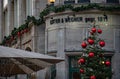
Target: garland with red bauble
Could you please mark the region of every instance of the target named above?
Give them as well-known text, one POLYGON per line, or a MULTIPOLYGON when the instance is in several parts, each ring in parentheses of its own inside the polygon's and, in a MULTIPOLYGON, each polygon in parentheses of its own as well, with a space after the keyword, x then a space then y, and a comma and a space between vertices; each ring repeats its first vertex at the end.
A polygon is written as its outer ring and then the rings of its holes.
POLYGON ((91 77, 90 75, 90 79, 96 79, 96 76, 92 75, 91 77))
POLYGON ((84 74, 82 73, 84 73, 84 69, 80 69, 80 73, 84 74))
POLYGON ((89 55, 90 58, 94 57, 94 52, 90 52, 89 55))
POLYGON ((21 32, 19 32, 17 34, 19 38, 21 36, 21 32))
POLYGON ((87 46, 86 42, 84 42, 81 44, 82 48, 86 48, 87 46))
POLYGON ((94 40, 90 38, 89 37, 88 42, 90 45, 94 44, 94 40))
POLYGON ((85 59, 84 58, 80 58, 78 61, 78 64, 84 64, 85 63, 85 59))
POLYGON ((105 46, 105 42, 104 41, 100 41, 99 44, 102 48, 103 47, 105 46))
POLYGON ((111 71, 110 67, 111 65, 110 60, 105 57, 104 54, 105 50, 102 48, 106 45, 104 40, 103 40, 97 37, 101 34, 102 34, 102 30, 98 27, 95 24, 90 30, 89 34, 90 32, 90 34, 88 38, 84 38, 86 39, 81 43, 81 47, 83 48, 83 53, 81 57, 79 58, 78 63, 80 66, 80 71, 82 79, 103 79, 110 78, 111 76, 111 71))

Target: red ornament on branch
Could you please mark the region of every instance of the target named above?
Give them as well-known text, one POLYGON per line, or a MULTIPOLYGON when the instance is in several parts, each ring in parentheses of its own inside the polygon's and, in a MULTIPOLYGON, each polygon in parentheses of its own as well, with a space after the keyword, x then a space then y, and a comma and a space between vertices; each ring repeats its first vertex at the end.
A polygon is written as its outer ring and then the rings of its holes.
POLYGON ((84 64, 85 63, 85 59, 84 58, 80 58, 78 61, 78 64, 84 64))
POLYGON ((82 42, 82 45, 81 43, 82 48, 86 48, 87 46, 86 42, 82 42))
POLYGON ((21 34, 24 34, 24 30, 23 31, 22 29, 21 34))
POLYGON ((104 41, 100 41, 99 44, 102 48, 103 47, 105 46, 105 42, 104 41))
POLYGON ((21 36, 21 32, 19 32, 17 34, 19 38, 21 36))
POLYGON ((82 74, 81 77, 81 78, 86 79, 86 78, 89 79, 106 79, 107 76, 108 78, 113 74, 108 74, 111 73, 110 69, 109 69, 111 65, 111 62, 108 60, 110 59, 104 58, 104 51, 105 53, 104 49, 101 48, 105 46, 105 41, 100 38, 99 37, 100 34, 102 34, 102 30, 94 23, 94 24, 90 30, 89 29, 89 34, 81 44, 81 47, 84 48, 82 52, 83 52, 83 53, 80 58, 79 57, 78 63, 80 66, 79 72, 82 74), (96 68, 99 68, 99 70, 96 70, 96 68), (98 61, 96 62, 91 62, 93 61, 98 61))
POLYGON ((91 29, 92 33, 95 33, 96 32, 96 28, 94 27, 91 29))
POLYGON ((95 79, 97 78, 93 75, 94 76, 90 76, 90 79, 95 79))
POLYGON ((24 29, 24 32, 27 33, 28 31, 28 29, 24 29))
POLYGON ((80 69, 80 73, 84 73, 84 69, 80 69))
POLYGON ((88 39, 88 43, 91 45, 94 44, 94 40, 92 39, 88 39))
POLYGON ((94 57, 94 52, 90 52, 89 55, 90 58, 94 57))
POLYGON ((103 30, 99 29, 96 31, 100 34, 103 32, 101 31, 103 30))
POLYGON ((106 66, 110 66, 111 62, 110 64, 110 61, 106 61, 105 64, 106 66))

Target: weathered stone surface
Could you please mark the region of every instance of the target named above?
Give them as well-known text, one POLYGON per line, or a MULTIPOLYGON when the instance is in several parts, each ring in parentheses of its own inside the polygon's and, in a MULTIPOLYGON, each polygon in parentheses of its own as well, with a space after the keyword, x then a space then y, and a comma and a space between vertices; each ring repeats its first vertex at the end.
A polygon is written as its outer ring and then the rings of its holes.
MULTIPOLYGON (((103 15, 99 14, 79 14, 75 16, 78 17, 83 17, 83 21, 79 22, 73 22, 72 20, 69 22, 62 21, 64 22, 63 24, 61 20, 67 17, 66 15, 61 15, 53 17, 53 19, 49 18, 46 21, 46 30, 48 41, 47 40, 48 45, 47 49, 49 49, 48 52, 49 52, 54 49, 55 50, 57 51, 57 56, 65 58, 65 62, 62 62, 56 65, 57 70, 57 74, 56 78, 59 79, 68 79, 68 68, 66 67, 69 67, 67 59, 67 55, 68 53, 71 54, 67 51, 71 51, 74 53, 71 53, 73 57, 74 54, 75 56, 74 52, 82 50, 80 45, 84 38, 89 36, 88 30, 89 32, 91 27, 92 23, 88 22, 86 22, 86 18, 95 18, 97 26, 98 24, 100 28, 104 31, 103 32, 99 37, 100 38, 104 40, 105 40, 106 44, 107 45, 103 48, 111 52, 107 52, 107 53, 114 52, 115 54, 112 58, 112 69, 114 73, 113 79, 119 79, 120 76, 117 74, 119 74, 119 70, 116 69, 119 69, 119 65, 118 61, 120 60, 118 57, 120 56, 116 53, 118 53, 120 49, 119 42, 120 44, 120 29, 119 24, 120 16, 116 15, 109 15, 108 13, 108 20, 106 21, 100 21, 99 22, 98 17, 102 17, 103 19, 103 15), (52 24, 50 24, 51 20, 54 20, 54 23, 52 24), (58 21, 59 19, 59 23, 57 23, 58 21)), ((68 16, 72 19, 73 16, 68 16)))

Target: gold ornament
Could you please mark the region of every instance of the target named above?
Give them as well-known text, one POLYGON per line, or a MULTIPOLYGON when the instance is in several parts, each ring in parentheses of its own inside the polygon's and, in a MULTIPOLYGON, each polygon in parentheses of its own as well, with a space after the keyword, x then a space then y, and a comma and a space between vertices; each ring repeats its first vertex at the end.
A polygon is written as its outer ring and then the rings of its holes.
POLYGON ((101 63, 104 64, 106 62, 102 61, 101 63))
POLYGON ((105 62, 104 61, 100 61, 100 64, 104 64, 105 62))

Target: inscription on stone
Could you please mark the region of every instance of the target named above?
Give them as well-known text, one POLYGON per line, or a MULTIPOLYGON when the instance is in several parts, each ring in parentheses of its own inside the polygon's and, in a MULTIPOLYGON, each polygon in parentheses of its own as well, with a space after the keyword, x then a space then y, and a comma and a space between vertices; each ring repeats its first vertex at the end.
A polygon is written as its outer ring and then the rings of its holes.
POLYGON ((95 20, 99 22, 103 22, 108 21, 108 18, 104 17, 106 16, 100 17, 86 17, 88 18, 84 17, 68 17, 70 16, 63 18, 58 18, 52 19, 54 18, 50 19, 50 23, 51 25, 54 24, 64 23, 73 22, 83 22, 88 23, 86 22, 91 22, 95 21, 95 20))

